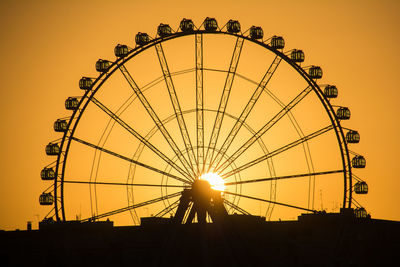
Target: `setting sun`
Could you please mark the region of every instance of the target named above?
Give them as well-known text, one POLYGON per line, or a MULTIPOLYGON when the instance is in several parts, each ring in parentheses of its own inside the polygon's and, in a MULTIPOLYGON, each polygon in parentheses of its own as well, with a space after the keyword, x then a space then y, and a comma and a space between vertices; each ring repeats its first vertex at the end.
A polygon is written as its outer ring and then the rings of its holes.
POLYGON ((217 173, 209 172, 210 173, 206 173, 201 176, 200 179, 208 181, 210 184, 212 189, 220 191, 224 191, 225 189, 225 185, 224 181, 221 176, 220 177, 217 173))

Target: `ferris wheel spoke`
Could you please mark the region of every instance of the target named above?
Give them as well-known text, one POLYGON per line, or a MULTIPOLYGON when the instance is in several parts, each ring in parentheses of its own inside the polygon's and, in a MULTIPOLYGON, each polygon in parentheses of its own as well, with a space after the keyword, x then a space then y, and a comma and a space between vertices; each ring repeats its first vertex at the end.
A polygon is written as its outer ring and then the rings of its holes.
POLYGON ((135 209, 141 207, 149 205, 171 198, 176 197, 181 195, 181 191, 176 193, 170 194, 168 195, 153 199, 143 202, 132 205, 119 209, 118 209, 104 213, 97 215, 91 217, 86 219, 81 220, 81 222, 92 221, 93 221, 106 217, 112 216, 118 214, 135 209))
POLYGON ((195 56, 196 64, 196 121, 197 143, 197 157, 199 169, 199 176, 204 169, 204 117, 203 82, 203 34, 195 34, 195 47, 196 53, 195 51, 196 58, 195 56))
POLYGON ((353 204, 357 207, 359 208, 364 206, 365 205, 361 205, 355 198, 352 198, 352 204, 353 204))
MULTIPOLYGON (((53 218, 55 216, 56 212, 55 210, 56 210, 55 206, 53 206, 51 210, 43 217, 46 218, 53 218), (54 213, 54 215, 50 215, 52 214, 54 213)), ((58 211, 60 210, 59 208, 58 211)))
POLYGON ((277 149, 256 159, 249 162, 241 166, 234 169, 229 172, 222 175, 221 176, 224 180, 231 176, 244 170, 262 162, 292 148, 307 141, 317 137, 335 128, 334 127, 333 125, 329 125, 307 136, 301 138, 291 143, 277 149))
POLYGON ((231 202, 225 199, 223 200, 225 204, 231 207, 236 210, 245 215, 251 215, 250 213, 243 209, 231 202))
POLYGON ((187 128, 182 112, 176 91, 171 76, 165 55, 161 43, 155 44, 155 46, 160 65, 162 69, 163 74, 166 85, 174 111, 179 127, 182 138, 187 152, 190 164, 192 170, 197 177, 199 171, 199 167, 196 158, 194 150, 191 141, 187 128), (194 170, 194 166, 196 166, 197 172, 194 170))
POLYGON ((255 134, 250 138, 237 150, 226 160, 225 159, 224 163, 217 167, 215 171, 219 171, 221 172, 227 168, 231 162, 233 162, 239 157, 251 146, 263 135, 277 123, 281 119, 294 107, 312 91, 312 87, 308 86, 290 102, 284 107, 255 134))
POLYGON ((62 182, 72 184, 84 184, 103 185, 108 185, 125 186, 129 186, 148 187, 161 187, 180 188, 185 188, 185 186, 183 185, 172 185, 154 184, 150 184, 130 183, 123 183, 109 182, 89 181, 69 180, 65 180, 62 182))
POLYGON ((245 198, 250 199, 257 201, 270 203, 274 204, 288 207, 296 209, 298 209, 315 213, 318 211, 310 209, 293 205, 279 202, 273 201, 268 200, 246 195, 234 193, 233 192, 223 191, 226 195, 227 194, 233 195, 245 198))
POLYGON ((80 143, 88 146, 93 148, 111 155, 117 157, 121 159, 140 166, 158 173, 172 178, 179 181, 184 183, 188 183, 189 181, 188 179, 184 179, 180 177, 174 175, 163 171, 156 168, 140 162, 129 158, 114 152, 101 147, 97 146, 86 141, 80 139, 76 137, 73 136, 69 138, 80 143))
POLYGON ((218 153, 212 161, 210 165, 213 165, 214 162, 216 162, 216 168, 223 158, 243 124, 246 120, 259 98, 281 62, 282 58, 278 56, 276 56, 265 74, 255 90, 253 94, 243 110, 240 116, 235 123, 220 149, 220 153, 218 153))
MULTIPOLYGON (((306 159, 308 169, 309 173, 314 172, 313 159, 312 161, 310 150, 307 142, 305 142, 302 144, 306 159)), ((287 114, 288 118, 291 122, 294 128, 300 137, 301 137, 305 136, 295 117, 294 116, 291 111, 288 111, 287 114)), ((267 88, 265 86, 264 91, 276 104, 278 104, 281 108, 285 108, 285 104, 267 88)), ((238 74, 237 75, 237 76, 245 80, 254 84, 258 83, 242 75, 238 74)), ((313 181, 313 187, 316 185, 313 181)), ((314 194, 314 187, 313 189, 312 194, 314 194)), ((312 197, 312 201, 314 201, 314 197, 312 197)), ((311 187, 311 182, 310 185, 311 187)))
POLYGON ((319 172, 300 174, 290 175, 273 177, 263 178, 254 179, 238 181, 233 182, 225 183, 225 186, 243 184, 250 183, 254 183, 268 181, 278 180, 295 178, 306 177, 322 175, 325 175, 337 173, 342 173, 345 171, 343 170, 333 170, 331 171, 319 172))
MULTIPOLYGON (((238 37, 235 45, 230 64, 225 83, 219 104, 218 110, 216 116, 209 143, 207 150, 206 155, 205 161, 211 163, 214 156, 215 147, 218 140, 219 135, 225 112, 229 98, 232 87, 233 82, 236 74, 236 71, 239 61, 243 45, 244 39, 238 37)), ((209 165, 207 172, 211 169, 211 165, 209 165)))
POLYGON ((164 154, 159 150, 145 138, 142 136, 118 116, 110 110, 103 104, 94 97, 90 100, 95 104, 109 116, 116 122, 125 129, 147 147, 157 155, 168 164, 171 166, 181 174, 186 177, 190 177, 190 175, 183 170, 176 164, 164 154))
POLYGON ((180 199, 177 200, 166 207, 159 212, 155 215, 153 216, 156 217, 162 217, 166 214, 171 211, 178 206, 178 205, 180 201, 180 199))
POLYGON ((146 98, 145 97, 140 89, 124 65, 120 65, 119 68, 125 78, 133 90, 151 118, 164 137, 171 148, 174 152, 176 156, 181 163, 185 169, 188 174, 192 172, 193 176, 190 179, 194 179, 195 174, 193 170, 193 166, 190 165, 174 141, 162 122, 157 115, 146 98))

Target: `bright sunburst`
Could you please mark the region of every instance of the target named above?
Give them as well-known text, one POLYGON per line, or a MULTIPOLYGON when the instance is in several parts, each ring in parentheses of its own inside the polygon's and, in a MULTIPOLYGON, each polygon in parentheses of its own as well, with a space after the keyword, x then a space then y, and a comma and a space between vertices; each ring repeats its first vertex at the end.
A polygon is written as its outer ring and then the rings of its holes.
POLYGON ((225 189, 224 179, 216 173, 210 172, 208 173, 206 173, 201 176, 200 175, 200 179, 208 181, 210 184, 212 189, 220 191, 224 191, 225 189))

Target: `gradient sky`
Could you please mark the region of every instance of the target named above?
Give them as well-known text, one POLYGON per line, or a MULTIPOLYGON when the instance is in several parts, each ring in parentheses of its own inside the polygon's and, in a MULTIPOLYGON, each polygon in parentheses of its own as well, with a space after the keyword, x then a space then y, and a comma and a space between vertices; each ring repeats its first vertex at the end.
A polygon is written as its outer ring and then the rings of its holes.
POLYGON ((59 136, 52 129, 54 120, 65 115, 64 102, 67 96, 82 94, 76 84, 81 76, 94 72, 94 62, 99 58, 112 58, 113 47, 118 43, 132 44, 134 35, 138 31, 154 34, 159 23, 167 23, 176 28, 182 18, 191 18, 199 26, 206 16, 214 17, 222 24, 232 18, 240 21, 243 27, 254 25, 262 26, 266 35, 281 35, 285 37, 287 47, 304 49, 307 63, 321 65, 324 71, 323 81, 335 84, 339 89, 340 103, 351 108, 352 118, 346 125, 360 132, 361 142, 354 150, 367 158, 367 168, 356 174, 368 182, 370 191, 367 196, 358 198, 373 218, 400 220, 400 195, 397 190, 400 186, 398 156, 400 145, 399 106, 397 102, 400 96, 400 78, 398 45, 400 41, 400 2, 395 0, 313 1, 274 1, 262 0, 235 1, 123 1, 12 1, 2 0, 0 4, 0 50, 2 61, 0 67, 1 93, 0 178, 0 229, 12 230, 17 228, 24 229, 27 221, 33 221, 35 225, 48 212, 48 208, 39 206, 38 197, 46 186, 40 179, 40 170, 50 162, 44 151, 45 144, 59 136))

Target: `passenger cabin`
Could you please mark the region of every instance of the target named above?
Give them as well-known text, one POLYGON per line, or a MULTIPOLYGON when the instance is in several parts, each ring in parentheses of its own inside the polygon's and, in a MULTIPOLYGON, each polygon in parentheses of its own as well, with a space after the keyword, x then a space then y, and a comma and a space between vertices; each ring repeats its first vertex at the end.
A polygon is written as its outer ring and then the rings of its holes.
POLYGON ((358 218, 367 218, 368 216, 368 215, 365 209, 361 207, 360 208, 356 208, 354 211, 355 217, 358 218))
POLYGON ((229 20, 227 24, 227 31, 230 33, 237 33, 241 31, 241 27, 240 23, 236 20, 229 20))
POLYGON ((172 34, 172 30, 170 26, 167 24, 162 24, 162 23, 158 26, 157 33, 160 37, 164 37, 168 36, 172 34))
POLYGON ((341 107, 337 110, 336 114, 337 118, 341 120, 346 120, 350 119, 351 114, 349 109, 346 107, 341 107))
POLYGON ((365 168, 366 164, 366 161, 364 157, 360 155, 358 155, 352 158, 352 167, 355 168, 365 168))
POLYGON ((55 143, 51 143, 51 142, 47 145, 45 150, 47 155, 59 155, 60 151, 60 147, 55 143))
POLYGON ((303 62, 304 62, 305 58, 305 55, 303 51, 301 50, 294 49, 291 53, 290 56, 291 60, 298 63, 303 62))
POLYGON ((215 18, 211 18, 207 17, 204 21, 204 29, 207 31, 216 31, 218 29, 218 25, 216 20, 215 18))
POLYGON ((64 132, 68 130, 68 122, 65 120, 59 119, 54 122, 54 130, 57 132, 64 132))
POLYGON ((79 102, 77 98, 73 97, 68 97, 65 102, 65 108, 68 110, 76 110, 78 108, 79 104, 79 102))
MULTIPOLYGON (((91 89, 93 84, 93 80, 91 78, 87 77, 82 77, 79 81, 79 88, 83 90, 89 90, 91 89)), ((96 67, 97 69, 97 64, 96 67)))
POLYGON ((357 182, 354 186, 354 192, 357 194, 367 194, 368 192, 368 187, 367 183, 363 181, 361 181, 357 182))
POLYGON ((318 66, 311 66, 308 71, 308 73, 310 77, 310 78, 314 79, 318 79, 322 78, 323 73, 321 68, 318 66))
POLYGON ((261 27, 256 26, 252 26, 250 29, 250 38, 253 39, 262 39, 263 37, 263 31, 261 27))
POLYGON ((148 34, 147 33, 143 33, 139 32, 135 37, 135 41, 137 45, 142 46, 150 42, 150 38, 148 34))
POLYGON ((54 180, 55 178, 55 170, 54 172, 53 168, 49 167, 44 167, 46 168, 42 169, 41 174, 41 179, 44 180, 54 180))
POLYGON ((284 41, 283 37, 279 36, 273 36, 271 39, 270 46, 275 49, 283 49, 285 45, 285 41, 284 41))
POLYGON ((116 57, 122 58, 128 55, 129 51, 129 49, 127 45, 118 44, 114 49, 114 53, 116 57))
POLYGON ((111 62, 107 60, 100 59, 96 62, 95 66, 97 71, 103 73, 107 72, 111 66, 111 62))
POLYGON ((331 85, 327 85, 324 89, 324 93, 325 97, 330 98, 336 98, 338 95, 338 91, 336 87, 337 86, 331 85))
POLYGON ((182 32, 190 32, 194 30, 194 24, 192 20, 190 19, 185 19, 184 17, 180 23, 180 28, 182 32))
POLYGON ((358 132, 353 130, 350 130, 350 131, 346 133, 346 139, 347 143, 359 143, 360 139, 360 136, 358 132))
POLYGON ((54 198, 52 194, 50 193, 42 193, 39 198, 39 201, 40 205, 52 205, 54 201, 54 198))

